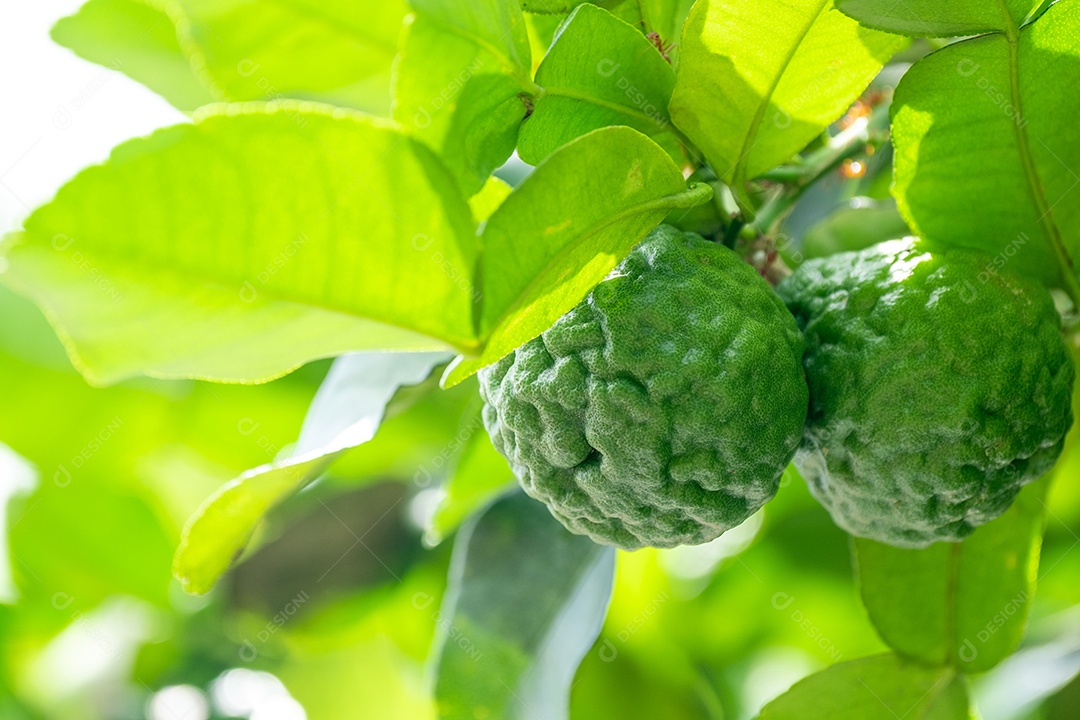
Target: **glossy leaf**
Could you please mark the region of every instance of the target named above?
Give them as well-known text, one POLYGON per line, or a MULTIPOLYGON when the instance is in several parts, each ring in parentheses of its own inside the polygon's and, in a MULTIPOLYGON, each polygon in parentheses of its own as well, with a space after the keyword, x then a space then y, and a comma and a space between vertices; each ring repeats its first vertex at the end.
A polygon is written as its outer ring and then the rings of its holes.
POLYGON ((518 492, 499 501, 462 531, 456 543, 437 647, 437 676, 435 692, 440 718, 447 720, 472 720, 479 717, 558 720, 568 718, 569 692, 577 666, 599 634, 611 594, 614 571, 614 551, 567 532, 541 504, 518 492))
POLYGON ((299 439, 290 458, 251 470, 223 487, 205 502, 186 525, 173 564, 173 571, 187 592, 198 594, 206 593, 240 556, 263 516, 276 504, 316 479, 342 453, 372 439, 382 420, 387 405, 400 386, 417 384, 427 377, 435 366, 448 358, 444 353, 371 353, 346 356, 337 360, 312 403, 299 439))
POLYGON ((451 359, 451 354, 438 353, 356 353, 337 358, 315 396, 305 418, 293 455, 329 454, 364 443, 374 437, 387 406, 400 388, 418 385, 431 375, 433 369, 451 359))
POLYGON ((260 381, 283 373, 308 360, 363 349, 431 350, 473 345, 471 274, 476 251, 470 211, 443 167, 429 151, 392 128, 358 115, 314 109, 300 115, 282 106, 252 105, 206 114, 196 124, 176 126, 119 146, 105 164, 82 172, 25 222, 26 231, 7 238, 8 272, 1 277, 47 310, 84 374, 97 382, 110 382, 139 373, 170 377, 195 377, 226 381, 260 381))
POLYGON ((730 182, 741 182, 791 158, 840 116, 863 91, 903 41, 894 36, 860 27, 857 22, 836 11, 831 0, 698 0, 684 28, 678 79, 670 109, 675 124, 702 150, 720 176, 730 182))
POLYGON ((709 200, 712 190, 707 184, 686 185, 678 167, 661 148, 643 135, 627 127, 613 127, 592 132, 561 148, 515 189, 486 223, 481 239, 483 249, 479 285, 481 292, 480 332, 488 340, 480 357, 460 360, 449 369, 445 382, 452 385, 534 338, 579 302, 626 254, 674 208, 688 208, 709 200))
MULTIPOLYGON (((981 720, 1011 720, 1018 717, 1029 717, 1049 698, 1071 684, 1075 686, 1080 678, 1080 637, 1074 623, 1067 629, 1060 627, 1070 625, 1062 616, 1051 616, 1045 623, 1053 628, 1052 641, 1038 644, 1029 643, 980 680, 975 687, 974 697, 981 712, 981 720)), ((1068 716, 1050 714, 1050 718, 1060 718, 1068 716)), ((1075 709, 1075 702, 1066 706, 1075 709)))
POLYGON ((835 665, 800 681, 784 694, 766 705, 758 716, 758 720, 896 720, 900 718, 917 718, 921 720, 968 720, 972 717, 964 678, 948 668, 934 669, 909 662, 893 655, 880 655, 835 665))
POLYGON ((176 29, 170 17, 162 10, 156 9, 142 0, 89 0, 74 14, 58 21, 50 33, 54 41, 72 50, 82 58, 120 71, 162 96, 180 110, 190 111, 219 99, 212 90, 197 77, 176 36, 176 29))
POLYGON ((575 10, 560 29, 552 46, 537 71, 536 82, 545 89, 532 114, 523 124, 519 140, 519 153, 526 162, 536 164, 564 144, 593 130, 612 125, 627 125, 649 135, 667 131, 670 123, 667 108, 675 82, 675 72, 650 41, 635 28, 594 5, 585 4, 575 10))
POLYGON ((986 2, 982 0, 951 0, 944 2, 933 0, 907 0, 895 3, 883 3, 878 0, 837 0, 838 9, 868 27, 898 34, 919 37, 957 37, 992 32, 1004 32, 1007 27, 1020 25, 1042 4, 1044 0, 1002 0, 998 2, 986 2))
POLYGON ((962 543, 939 543, 922 550, 899 549, 865 539, 854 540, 862 599, 873 623, 885 641, 898 652, 930 665, 951 665, 967 673, 988 670, 1014 651, 1023 637, 1030 603, 1034 593, 1045 514, 1046 479, 1024 489, 1016 502, 1003 516, 980 528, 962 543))
POLYGON ((892 108, 893 140, 896 148, 894 194, 910 226, 934 245, 978 248, 996 256, 991 271, 1004 267, 1068 287, 1076 285, 1073 257, 1080 253, 1080 172, 1075 159, 1080 156, 1080 126, 1072 120, 1080 113, 1080 94, 1059 92, 1060 88, 1080 84, 1080 46, 1074 41, 1080 31, 1080 7, 1074 1, 1054 5, 1038 21, 1020 31, 982 36, 950 45, 913 65, 898 87, 892 108))
POLYGON ((478 191, 490 174, 510 156, 517 141, 518 129, 530 106, 527 94, 532 91, 530 51, 524 19, 516 3, 488 0, 463 5, 445 0, 426 0, 414 3, 417 13, 407 30, 396 67, 394 118, 437 151, 454 173, 467 196, 478 191))

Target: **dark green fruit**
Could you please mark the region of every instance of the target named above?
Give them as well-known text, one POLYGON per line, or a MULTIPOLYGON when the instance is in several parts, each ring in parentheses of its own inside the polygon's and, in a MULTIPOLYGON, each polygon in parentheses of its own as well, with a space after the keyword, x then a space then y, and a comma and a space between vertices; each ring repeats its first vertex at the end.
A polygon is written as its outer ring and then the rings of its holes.
POLYGON ((1071 421, 1072 362, 1060 332, 1060 319, 1049 293, 1036 282, 994 271, 989 257, 963 249, 933 256, 909 239, 808 262, 777 288, 805 332, 807 348, 804 362, 812 396, 804 443, 795 460, 815 496, 849 533, 903 547, 921 547, 937 541, 958 541, 1006 510, 1022 487, 1045 473, 1059 457, 1071 421))
POLYGON ((696 236, 662 225, 641 243, 592 294, 544 333, 480 374, 485 423, 496 447, 509 461, 527 493, 544 502, 569 530, 626 549, 707 542, 743 521, 775 495, 780 477, 798 445, 805 419, 808 392, 800 362, 803 344, 793 318, 770 287, 732 251, 696 236))

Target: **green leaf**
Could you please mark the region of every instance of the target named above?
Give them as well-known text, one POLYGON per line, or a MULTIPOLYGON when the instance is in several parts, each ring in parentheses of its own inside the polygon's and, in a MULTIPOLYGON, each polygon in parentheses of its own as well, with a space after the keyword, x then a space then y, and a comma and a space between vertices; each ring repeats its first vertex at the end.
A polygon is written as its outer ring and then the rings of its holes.
POLYGON ((614 551, 567 532, 541 504, 518 492, 499 501, 462 531, 455 546, 437 650, 436 700, 442 720, 472 720, 483 717, 527 720, 536 717, 555 720, 568 718, 569 692, 576 668, 599 634, 611 594, 614 571, 614 551))
POLYGON ((927 664, 952 666, 964 672, 980 672, 991 668, 1015 650, 1024 634, 1030 602, 1034 594, 1045 512, 1044 498, 1049 480, 1044 480, 1024 489, 1012 507, 1003 516, 980 528, 962 543, 940 543, 921 550, 905 550, 862 539, 854 540, 863 603, 883 639, 896 651, 927 664))
POLYGON ((697 0, 684 29, 678 79, 670 109, 674 122, 702 150, 722 179, 739 184, 784 161, 800 151, 826 127, 841 116, 903 42, 900 38, 864 28, 834 9, 831 0, 697 0))
POLYGON ((880 655, 834 665, 797 683, 787 692, 766 705, 758 716, 758 720, 894 720, 905 718, 921 720, 968 720, 972 717, 964 678, 950 669, 932 669, 908 662, 894 655, 880 655))
POLYGON ((226 100, 272 100, 284 97, 314 100, 384 114, 389 112, 391 67, 397 50, 397 41, 407 8, 404 0, 391 0, 362 4, 349 0, 189 0, 175 5, 177 32, 197 71, 226 100))
POLYGON ((526 12, 540 14, 561 14, 568 13, 588 0, 520 0, 521 8, 526 12))
POLYGON ((272 507, 319 477, 329 465, 346 451, 373 439, 387 406, 400 386, 417 384, 425 379, 436 365, 448 359, 444 353, 409 354, 391 353, 371 353, 346 356, 337 360, 312 403, 299 440, 290 458, 253 469, 224 486, 201 506, 185 527, 173 563, 173 572, 186 591, 196 594, 206 593, 241 555, 262 518, 272 507))
POLYGON ((988 272, 1007 267, 1014 272, 1031 274, 1079 293, 1072 259, 1080 250, 1080 175, 1074 165, 1080 154, 1080 94, 1057 91, 1080 83, 1080 4, 1065 1, 1052 6, 1040 20, 1020 31, 1012 24, 1006 34, 992 34, 952 44, 924 58, 909 70, 897 89, 892 109, 893 141, 896 148, 894 194, 909 225, 934 245, 976 248, 997 256, 988 272))
POLYGON ((497 208, 502 204, 512 191, 512 187, 504 181, 496 177, 490 177, 479 192, 468 200, 474 220, 478 225, 486 221, 497 208))
POLYGON ((460 434, 474 414, 480 401, 476 382, 466 382, 448 391, 436 391, 439 378, 433 376, 420 385, 401 390, 390 404, 376 437, 369 442, 348 452, 329 469, 322 483, 351 491, 357 482, 397 480, 402 483, 412 482, 417 488, 430 486, 433 479, 441 479, 440 472, 451 468, 454 448, 460 448, 460 434), (401 400, 414 397, 412 403, 403 408, 401 400))
POLYGON ((51 31, 51 37, 57 43, 70 49, 86 60, 119 70, 159 94, 180 110, 189 111, 220 99, 196 77, 179 43, 173 23, 165 12, 151 7, 142 0, 89 0, 75 14, 58 21, 51 31))
POLYGON ((504 493, 515 481, 513 473, 506 461, 494 447, 483 425, 481 417, 478 412, 460 434, 467 434, 463 448, 452 472, 441 488, 442 496, 425 535, 425 541, 432 546, 441 542, 469 517, 497 496, 504 493))
POLYGON ((525 21, 515 1, 491 0, 462 4, 445 0, 425 0, 414 3, 417 13, 408 28, 396 66, 393 113, 396 120, 436 150, 451 169, 467 196, 477 192, 491 173, 511 155, 516 144, 519 126, 529 110, 528 95, 536 89, 531 81, 530 50, 525 21))
POLYGON ((293 456, 328 455, 366 443, 373 437, 385 414, 402 412, 418 398, 411 397, 400 403, 398 389, 422 384, 435 368, 451 359, 448 353, 356 353, 337 358, 315 396, 305 418, 293 456))
POLYGON ((1019 26, 1042 4, 1044 0, 999 0, 993 3, 982 0, 951 0, 944 2, 937 0, 907 0, 895 3, 884 3, 879 0, 837 0, 838 9, 868 27, 898 34, 919 37, 953 37, 1005 31, 1008 26, 1019 26))
POLYGON ((460 358, 449 369, 443 383, 453 385, 535 337, 582 300, 633 247, 673 209, 693 207, 709 200, 713 191, 706 183, 687 187, 679 169, 661 148, 637 131, 623 126, 594 131, 561 148, 515 189, 486 223, 481 237, 482 253, 479 285, 481 292, 480 332, 488 340, 479 358, 460 358))
POLYGON ((425 148, 386 124, 346 111, 313 108, 301 114, 279 105, 249 105, 207 113, 195 124, 176 126, 119 146, 104 165, 87 169, 60 190, 55 200, 30 215, 23 232, 8 237, 6 282, 31 297, 48 312, 83 372, 95 382, 111 382, 136 374, 252 382, 280 375, 311 359, 366 349, 430 350, 473 347, 471 276, 476 250, 470 211, 442 164, 425 148))
POLYGON ((552 46, 537 71, 536 82, 545 89, 532 114, 522 125, 518 151, 525 162, 536 164, 564 144, 595 129, 613 125, 628 125, 648 135, 668 131, 670 122, 667 109, 675 83, 675 72, 650 41, 635 28, 594 5, 584 4, 575 10, 560 29, 552 46))
POLYGON ((464 4, 456 0, 410 0, 417 13, 441 25, 450 32, 471 40, 491 52, 509 72, 528 72, 531 64, 531 52, 526 28, 519 3, 511 0, 476 0, 464 4))
POLYGON ((91 0, 74 15, 60 20, 53 31, 54 39, 89 60, 121 70, 158 93, 184 111, 215 101, 274 100, 284 98, 320 101, 382 114, 389 113, 391 70, 401 26, 407 10, 404 0, 392 0, 362 7, 348 0, 317 1, 313 0, 190 0, 180 3, 160 3, 135 0, 91 0))

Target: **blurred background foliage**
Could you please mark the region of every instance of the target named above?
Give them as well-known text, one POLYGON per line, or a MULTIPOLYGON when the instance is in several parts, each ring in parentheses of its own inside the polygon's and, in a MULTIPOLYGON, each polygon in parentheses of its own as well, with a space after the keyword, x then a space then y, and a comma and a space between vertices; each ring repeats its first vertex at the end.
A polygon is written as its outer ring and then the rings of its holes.
MULTIPOLYGON (((473 385, 446 392, 429 387, 385 423, 374 441, 344 456, 324 479, 272 514, 245 560, 205 599, 185 596, 169 573, 181 525, 204 498, 224 481, 287 451, 328 364, 317 363, 269 385, 250 387, 141 379, 108 389, 91 389, 69 365, 50 328, 33 305, 0 290, 0 372, 3 376, 4 411, 0 418, 0 484, 6 503, 6 567, 0 564, 1 718, 110 718, 434 718, 426 663, 439 615, 452 537, 432 547, 421 538, 445 481, 471 445, 484 439, 473 385)), ((706 546, 619 553, 614 597, 602 636, 581 665, 571 697, 573 718, 747 718, 797 679, 828 665, 885 650, 857 598, 847 536, 838 530, 792 471, 776 500, 743 526, 706 546)), ((1049 518, 1028 643, 1018 654, 975 685, 987 718, 1053 720, 1076 717, 1080 660, 1080 538, 1080 494, 1074 481, 1080 467, 1075 431, 1048 500, 1049 518)), ((498 489, 506 477, 478 483, 498 489)))
MULTIPOLYGON (((371 442, 338 459, 327 476, 271 514, 242 563, 210 595, 199 599, 183 594, 169 570, 181 527, 202 501, 229 478, 287 454, 329 363, 321 361, 261 387, 141 379, 105 389, 89 387, 70 364, 52 329, 34 306, 0 287, 0 499, 4 504, 0 585, 0 718, 86 720, 246 718, 268 720, 433 719, 428 659, 437 625, 455 528, 465 515, 508 486, 509 471, 492 452, 478 419, 479 401, 472 381, 444 393, 431 383, 410 393, 371 442)), ((615 592, 602 634, 577 672, 570 713, 575 720, 613 718, 747 719, 796 680, 831 664, 885 651, 857 597, 848 538, 811 498, 802 480, 790 470, 777 498, 740 528, 705 546, 618 554, 615 592)), ((1020 652, 973 685, 986 720, 1072 720, 1080 713, 1080 473, 1080 442, 1075 428, 1047 500, 1048 520, 1028 637, 1020 652)), ((789 262, 875 243, 906 231, 888 192, 891 161, 887 143, 872 157, 845 163, 803 196, 788 220, 780 250, 789 262)), ((151 87, 173 89, 177 106, 198 105, 214 93, 177 69, 175 44, 166 33, 155 64, 130 61, 123 69, 151 87)), ((905 66, 934 47, 922 41, 906 51, 884 72, 873 90, 880 113, 905 66)), ((323 88, 329 98, 367 97, 386 84, 384 61, 368 83, 323 88)), ((529 16, 535 48, 548 43, 558 18, 529 16)), ((517 161, 499 173, 513 183, 529 171, 517 161)), ((140 4, 111 1, 142 14, 158 12, 140 4)), ((214 21, 242 22, 239 9, 214 21)), ((695 217, 705 227, 718 218, 695 217)))

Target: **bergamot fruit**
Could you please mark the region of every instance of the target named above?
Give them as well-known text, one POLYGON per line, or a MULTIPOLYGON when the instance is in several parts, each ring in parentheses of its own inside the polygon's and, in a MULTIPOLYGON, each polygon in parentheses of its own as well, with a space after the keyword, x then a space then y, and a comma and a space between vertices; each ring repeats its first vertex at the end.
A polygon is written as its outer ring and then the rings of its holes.
POLYGON ((932 256, 911 238, 808 262, 777 288, 805 332, 807 349, 804 361, 811 398, 806 434, 795 461, 817 499, 828 509, 839 526, 853 534, 902 547, 922 547, 937 541, 958 541, 1006 510, 1023 485, 1037 479, 1055 463, 1072 420, 1070 402, 1074 371, 1060 331, 1060 319, 1048 291, 1033 281, 994 271, 989 257, 963 249, 932 256))
POLYGON ((732 251, 689 233, 663 225, 648 236, 589 296, 548 330, 480 374, 485 424, 497 449, 507 458, 528 495, 545 502, 567 529, 625 549, 707 542, 744 521, 776 493, 781 475, 800 441, 808 402, 808 390, 801 366, 802 338, 790 313, 772 289, 732 251))

